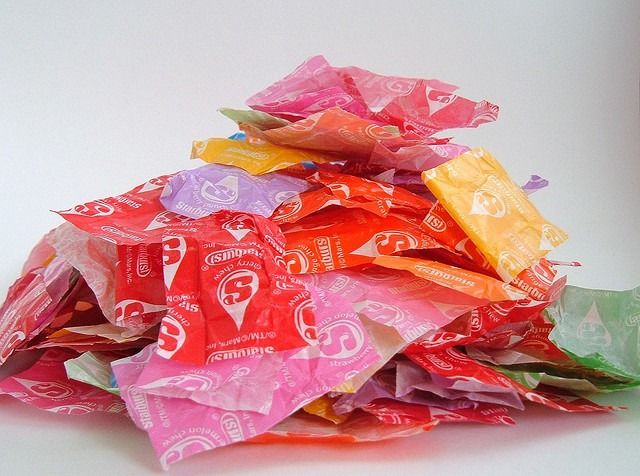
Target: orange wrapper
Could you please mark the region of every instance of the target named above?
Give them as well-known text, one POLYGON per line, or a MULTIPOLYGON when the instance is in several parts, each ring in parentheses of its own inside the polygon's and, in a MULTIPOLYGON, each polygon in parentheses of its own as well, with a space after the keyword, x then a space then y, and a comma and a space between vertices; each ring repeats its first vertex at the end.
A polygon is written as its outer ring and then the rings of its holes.
POLYGON ((344 423, 336 424, 319 417, 301 412, 297 412, 285 419, 272 428, 268 432, 253 438, 247 442, 256 443, 293 442, 300 443, 352 443, 384 440, 394 438, 411 436, 431 430, 438 424, 437 420, 407 423, 384 424, 376 417, 363 412, 354 412, 344 423))
POLYGON ((435 261, 396 256, 378 256, 373 262, 378 265, 394 269, 406 270, 421 278, 426 279, 440 285, 480 299, 485 299, 492 302, 516 300, 526 298, 525 294, 513 287, 488 276, 448 265, 435 261))
MULTIPOLYGON (((476 270, 494 277, 499 276, 477 247, 469 238, 465 232, 456 222, 439 201, 429 211, 420 227, 426 232, 438 240, 447 250, 471 261, 471 263, 465 263, 465 267, 472 267, 476 270)), ((548 300, 551 287, 557 273, 551 263, 542 257, 539 261, 521 271, 510 283, 512 285, 528 293, 531 298, 540 301, 548 300)))
POLYGON ((408 218, 392 212, 385 217, 381 217, 363 210, 332 207, 300 220, 294 224, 286 224, 281 227, 286 240, 284 259, 291 274, 314 273, 335 270, 372 262, 376 256, 391 254, 410 249, 438 248, 438 242, 428 235, 421 231, 417 223, 412 223, 408 218))
POLYGON ((489 152, 481 148, 477 148, 422 174, 423 181, 457 223, 465 232, 504 281, 510 282, 521 272, 535 263, 568 238, 566 233, 543 218, 521 189, 514 183, 503 168, 489 152))
POLYGON ((359 196, 373 200, 390 200, 391 206, 404 208, 425 210, 425 212, 433 206, 432 202, 426 198, 422 197, 402 188, 390 184, 346 174, 334 172, 327 170, 321 170, 311 176, 311 180, 322 184, 331 189, 334 194, 339 197, 348 198, 352 196, 359 196))
POLYGON ((400 139, 400 134, 398 128, 394 126, 385 126, 349 113, 337 107, 333 107, 286 126, 262 131, 255 127, 243 123, 240 127, 251 138, 258 138, 278 145, 329 152, 368 158, 378 141, 400 139))
POLYGON ((292 197, 283 202, 270 218, 276 223, 280 225, 286 223, 294 223, 307 216, 333 205, 337 205, 346 208, 358 208, 383 217, 388 214, 390 203, 386 200, 367 200, 357 196, 357 199, 337 198, 333 190, 327 187, 322 188, 308 191, 292 197))
POLYGON ((399 187, 351 175, 324 170, 320 170, 306 179, 325 186, 321 188, 308 191, 292 197, 283 202, 270 218, 278 224, 296 222, 302 218, 331 205, 337 205, 347 208, 359 208, 383 217, 387 215, 392 207, 418 212, 422 210, 423 215, 433 205, 431 201, 399 187))

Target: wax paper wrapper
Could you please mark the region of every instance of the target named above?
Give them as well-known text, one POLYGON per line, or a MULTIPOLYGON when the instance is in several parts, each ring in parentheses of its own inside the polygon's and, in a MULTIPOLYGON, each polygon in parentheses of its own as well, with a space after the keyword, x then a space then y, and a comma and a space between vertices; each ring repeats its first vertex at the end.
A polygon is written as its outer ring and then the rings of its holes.
POLYGON ((206 162, 234 166, 245 170, 253 175, 258 175, 276 171, 294 165, 306 162, 317 163, 324 163, 336 160, 335 156, 316 151, 303 150, 260 141, 247 142, 229 139, 211 138, 205 141, 193 141, 191 159, 200 159, 206 162))
MULTIPOLYGON (((396 368, 394 384, 395 398, 415 394, 416 390, 433 394, 449 402, 456 402, 459 407, 465 407, 478 408, 478 403, 488 403, 520 409, 525 409, 516 390, 512 388, 506 388, 494 385, 444 377, 437 373, 429 373, 419 366, 410 361, 400 360, 396 363, 396 368)), ((436 404, 433 406, 441 406, 436 404)))
MULTIPOLYGON (((154 355, 153 349, 146 349, 139 355, 113 363, 114 372, 128 409, 136 424, 147 431, 164 467, 193 454, 248 439, 263 433, 290 414, 345 380, 348 375, 362 370, 379 358, 356 315, 346 309, 341 310, 327 303, 318 307, 318 345, 288 352, 281 356, 274 354, 263 354, 262 359, 283 359, 275 381, 271 381, 264 392, 273 391, 271 408, 267 414, 242 410, 232 411, 221 408, 199 404, 189 399, 167 397, 143 393, 138 387, 137 381, 154 355), (161 415, 151 410, 159 406, 165 409, 161 415)), ((206 367, 211 372, 225 363, 215 361, 206 367)), ((240 365, 256 356, 236 358, 236 363, 240 365)))
POLYGON ((77 357, 66 360, 64 363, 65 370, 68 378, 74 380, 85 383, 104 390, 115 395, 119 395, 121 390, 116 386, 111 367, 111 363, 124 357, 123 353, 113 352, 95 352, 89 351, 81 354, 77 357))
POLYGON ((441 328, 462 314, 488 302, 486 299, 474 297, 415 275, 407 271, 374 266, 367 266, 358 268, 316 274, 312 278, 315 285, 327 289, 331 294, 349 301, 356 312, 379 324, 394 328, 403 338, 408 343, 432 330, 441 328))
POLYGON ((55 251, 49 242, 49 240, 55 229, 45 234, 31 250, 22 268, 21 275, 25 275, 30 271, 36 268, 47 266, 55 256, 55 251))
POLYGON ((0 391, 38 407, 60 413, 126 413, 148 435, 164 469, 193 454, 239 442, 303 441, 360 442, 415 435, 445 423, 514 424, 511 414, 533 403, 568 412, 607 412, 618 409, 590 402, 589 394, 623 389, 640 384, 639 289, 620 292, 569 288, 557 268, 580 263, 547 259, 546 254, 568 238, 565 233, 542 217, 527 196, 549 184, 537 174, 518 187, 488 151, 456 143, 444 130, 475 127, 497 119, 498 106, 462 97, 453 85, 437 80, 380 75, 354 66, 334 67, 319 55, 246 101, 251 110, 220 108, 241 130, 229 137, 193 141, 191 155, 206 165, 153 178, 122 194, 90 201, 57 213, 66 221, 37 242, 0 310, 0 365, 15 351, 39 351, 42 357, 29 369, 0 381, 0 391))
POLYGON ((524 192, 529 195, 548 186, 549 185, 549 181, 537 175, 531 175, 530 179, 521 187, 524 192))
POLYGON ((12 352, 36 334, 54 320, 66 295, 73 286, 73 281, 77 279, 70 265, 61 259, 54 259, 45 267, 37 267, 30 270, 10 287, 5 301, 0 310, 0 364, 4 363, 12 352))
POLYGON ((478 248, 502 278, 507 282, 512 280, 522 271, 533 264, 567 239, 566 233, 545 220, 539 213, 520 188, 516 186, 499 163, 486 150, 478 148, 462 155, 442 165, 423 173, 422 177, 429 188, 478 248))
POLYGON ((242 211, 267 217, 271 216, 276 208, 285 200, 308 189, 309 185, 306 181, 276 173, 254 176, 239 168, 215 164, 210 164, 196 169, 183 171, 171 178, 165 187, 160 200, 167 210, 193 218, 200 218, 222 210, 242 211))
POLYGON ((375 415, 383 422, 390 424, 399 424, 411 422, 424 422, 428 421, 441 422, 454 422, 458 423, 471 422, 490 424, 513 424, 514 422, 503 407, 486 405, 475 408, 446 409, 396 401, 390 401, 382 399, 364 406, 364 410, 375 415))
POLYGON ((278 228, 271 222, 260 216, 233 212, 222 212, 180 228, 175 226, 166 231, 163 241, 164 275, 167 292, 168 314, 162 320, 158 351, 163 357, 196 364, 260 353, 272 353, 283 350, 306 346, 314 342, 306 328, 314 325, 313 312, 309 307, 309 293, 302 283, 288 273, 281 263, 284 240, 278 228))
POLYGON ((137 380, 136 387, 140 393, 189 400, 207 406, 228 410, 243 410, 267 414, 271 408, 273 393, 273 382, 282 365, 282 354, 257 354, 246 358, 220 361, 202 366, 196 366, 166 359, 159 356, 156 349, 151 347, 146 350, 153 352, 137 380))
POLYGON ((409 346, 405 353, 411 360, 429 372, 455 380, 460 380, 463 384, 468 382, 500 387, 517 391, 524 399, 559 410, 570 412, 586 412, 601 411, 606 412, 614 410, 614 407, 602 406, 588 400, 570 394, 566 395, 533 390, 507 377, 502 373, 478 362, 470 358, 464 354, 452 348, 436 353, 425 352, 420 346, 409 346))
POLYGON ((170 224, 192 221, 190 218, 166 210, 159 200, 161 193, 171 176, 164 175, 153 178, 146 182, 121 195, 96 200, 75 206, 70 209, 57 212, 63 218, 77 227, 97 237, 118 245, 137 245, 143 243, 160 243, 162 239, 163 229, 170 224))
MULTIPOLYGON (((524 408, 515 391, 496 391, 491 386, 484 384, 467 385, 468 389, 449 388, 461 382, 447 380, 436 375, 432 377, 423 370, 415 366, 416 373, 410 374, 405 370, 400 368, 400 364, 413 365, 402 361, 397 361, 387 366, 372 377, 354 394, 345 394, 337 397, 333 404, 333 409, 337 415, 349 414, 357 409, 368 411, 372 408, 377 408, 382 416, 385 405, 390 410, 408 410, 424 419, 441 411, 460 415, 461 421, 465 415, 467 421, 478 421, 486 423, 507 423, 497 418, 486 418, 488 409, 493 409, 493 416, 501 415, 507 418, 508 410, 505 406, 513 406, 520 409, 524 408)), ((390 411, 386 416, 394 416, 390 411)))
MULTIPOLYGON (((521 326, 525 325, 530 322, 534 322, 541 311, 560 296, 567 278, 562 278, 555 283, 549 301, 537 301, 526 298, 492 303, 478 307, 459 317, 449 324, 444 326, 440 329, 428 332, 414 343, 430 351, 442 350, 450 347, 481 342, 493 331, 498 332, 501 326, 510 326, 516 323, 521 326)), ((515 337, 508 331, 512 330, 508 327, 507 337, 499 343, 505 348, 520 337, 515 337)), ((556 354, 556 356, 566 362, 566 356, 556 354)))
POLYGON ((358 117, 339 108, 334 107, 312 115, 294 123, 278 128, 263 131, 249 124, 242 124, 241 128, 249 137, 284 147, 343 154, 357 158, 368 158, 372 152, 376 144, 382 141, 401 141, 400 131, 397 127, 389 125, 382 125, 374 121, 358 117))
POLYGON ((294 72, 248 99, 247 103, 250 107, 282 118, 296 121, 324 111, 338 108, 356 116, 398 125, 405 132, 428 136, 442 129, 465 127, 476 127, 481 123, 496 120, 498 107, 486 102, 476 103, 455 94, 456 87, 438 80, 428 80, 379 75, 354 66, 340 68, 332 67, 323 56, 314 56, 298 67, 294 72))
POLYGON ((246 110, 227 108, 220 108, 218 111, 225 116, 239 124, 244 123, 249 123, 261 130, 271 129, 288 125, 290 121, 272 115, 258 110, 246 110))
POLYGON ((393 168, 398 170, 420 172, 433 168, 446 162, 470 150, 469 147, 451 143, 430 143, 418 142, 416 143, 408 142, 398 146, 388 146, 381 143, 376 144, 373 149, 368 164, 393 168))
POLYGON ((163 280, 161 240, 164 228, 170 224, 191 221, 190 218, 166 210, 160 202, 159 197, 170 176, 166 175, 154 178, 123 194, 86 203, 58 213, 76 227, 91 235, 90 239, 73 228, 63 228, 54 238, 54 246, 58 250, 87 276, 88 282, 96 294, 105 315, 113 324, 127 328, 134 332, 142 333, 156 324, 166 311, 166 305, 163 280), (113 256, 114 250, 117 257, 114 264, 113 256))
POLYGON ((295 222, 329 206, 340 206, 348 208, 359 208, 383 217, 387 216, 392 209, 418 213, 423 210, 428 210, 434 204, 429 200, 394 185, 328 170, 319 170, 306 178, 311 182, 321 185, 321 188, 294 195, 288 199, 271 215, 271 219, 279 224, 295 222))
POLYGON ((426 248, 436 248, 440 246, 438 242, 420 229, 417 223, 409 216, 391 212, 384 217, 357 208, 343 209, 332 207, 309 216, 291 224, 286 224, 281 227, 286 240, 284 259, 290 273, 315 273, 336 270, 373 262, 376 257, 411 249, 426 248))
POLYGON ((76 352, 56 349, 50 349, 42 355, 38 361, 26 370, 0 381, 0 393, 9 395, 23 402, 48 411, 63 414, 79 415, 97 411, 111 413, 125 413, 125 406, 120 398, 99 388, 77 381, 67 379, 64 362, 77 356, 76 352))
POLYGON ((94 350, 117 350, 133 348, 134 349, 143 347, 153 340, 157 339, 157 329, 152 329, 142 334, 137 334, 131 335, 126 329, 106 323, 81 326, 66 326, 44 336, 33 343, 30 348, 34 349, 54 347, 63 347, 80 351, 84 350, 88 347, 94 350))
MULTIPOLYGON (((453 264, 459 264, 468 269, 492 276, 498 277, 497 273, 478 248, 469 238, 466 233, 456 222, 439 201, 429 211, 420 226, 425 231, 437 239, 450 254, 440 254, 439 259, 449 261, 453 264)), ((557 272, 549 260, 542 258, 518 273, 509 283, 526 292, 531 298, 541 301, 550 300, 552 289, 557 272)))
POLYGON ((282 421, 265 433, 254 438, 249 442, 260 443, 285 442, 298 442, 303 443, 312 442, 349 443, 379 441, 393 438, 406 437, 429 431, 437 425, 438 421, 434 419, 418 419, 408 422, 399 422, 395 421, 389 424, 382 424, 381 419, 368 413, 362 412, 355 412, 346 420, 338 424, 301 412, 297 412, 282 421))
POLYGON ((117 247, 111 242, 97 238, 69 223, 64 223, 51 232, 48 239, 56 254, 64 259, 80 272, 84 279, 95 295, 98 303, 107 320, 115 324, 115 264, 117 260, 117 247))
POLYGON ((550 340, 570 355, 574 359, 587 367, 596 369, 631 385, 640 385, 640 288, 624 291, 612 291, 580 288, 573 286, 567 286, 560 299, 546 309, 547 315, 556 323, 549 336, 550 340))
POLYGON ((512 308, 504 322, 490 328, 482 335, 477 335, 472 343, 466 346, 467 354, 479 360, 485 360, 498 365, 510 365, 540 363, 545 363, 550 365, 568 367, 572 366, 573 362, 570 358, 549 340, 549 334, 554 326, 540 311, 542 306, 529 307, 530 312, 522 316, 516 316, 517 309, 512 308))

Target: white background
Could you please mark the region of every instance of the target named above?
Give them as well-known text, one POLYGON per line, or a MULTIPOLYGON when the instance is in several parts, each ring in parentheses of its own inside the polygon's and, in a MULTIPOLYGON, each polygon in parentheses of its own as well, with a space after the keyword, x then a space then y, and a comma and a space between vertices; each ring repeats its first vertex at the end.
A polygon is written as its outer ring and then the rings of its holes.
MULTIPOLYGON (((487 99, 502 106, 498 122, 455 134, 458 142, 484 146, 493 152, 519 183, 535 172, 550 180, 551 186, 533 197, 543 214, 569 232, 571 240, 552 255, 557 259, 579 259, 585 267, 569 272, 571 284, 620 290, 640 284, 638 260, 640 167, 640 3, 631 1, 357 2, 333 1, 299 2, 50 2, 0 1, 0 293, 16 278, 27 252, 41 235, 61 221, 49 209, 63 209, 91 199, 118 194, 151 177, 197 165, 188 161, 191 140, 232 134, 233 124, 216 113, 218 106, 242 106, 245 98, 287 73, 308 56, 322 52, 335 66, 354 64, 380 73, 437 78, 460 85, 462 94, 475 99, 487 99)), ((631 409, 616 415, 567 415, 536 408, 519 415, 516 428, 497 428, 474 425, 448 426, 408 440, 353 446, 303 445, 239 446, 217 450, 175 466, 171 474, 458 474, 626 474, 640 468, 640 403, 636 392, 612 397, 631 409)), ((145 436, 122 418, 108 416, 64 417, 38 411, 0 396, 1 474, 153 474, 160 470, 145 436)))

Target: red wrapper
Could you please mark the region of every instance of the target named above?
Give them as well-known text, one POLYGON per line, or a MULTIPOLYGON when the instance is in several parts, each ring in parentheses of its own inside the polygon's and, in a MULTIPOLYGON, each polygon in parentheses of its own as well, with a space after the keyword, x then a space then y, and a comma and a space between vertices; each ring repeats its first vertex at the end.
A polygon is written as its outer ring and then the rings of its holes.
POLYGON ((452 348, 436 353, 425 352, 423 348, 417 345, 410 345, 404 352, 411 360, 429 372, 441 375, 448 378, 459 379, 472 379, 483 384, 515 389, 521 396, 530 401, 544 405, 554 409, 570 412, 607 412, 616 410, 612 407, 602 406, 588 400, 569 395, 565 396, 557 395, 530 389, 518 383, 499 372, 470 358, 464 354, 452 348))
POLYGON ((166 313, 166 302, 162 263, 162 245, 158 243, 144 244, 136 245, 121 245, 117 246, 118 260, 115 269, 115 324, 124 327, 135 329, 145 329, 157 324, 166 313))
POLYGON ((463 127, 476 127, 484 123, 497 120, 499 107, 486 101, 476 102, 460 96, 448 90, 440 90, 434 87, 426 80, 419 80, 408 94, 394 97, 380 112, 375 115, 376 119, 388 124, 396 125, 405 136, 412 133, 419 137, 427 137, 445 129, 463 127))
POLYGON ((499 405, 478 404, 475 408, 446 409, 416 404, 389 399, 379 399, 364 406, 363 410, 374 415, 382 422, 388 424, 426 423, 431 421, 444 422, 476 422, 490 424, 511 424, 515 423, 509 415, 507 408, 499 405))
POLYGON ((59 349, 50 349, 43 354, 35 364, 26 370, 0 381, 0 394, 7 394, 23 402, 41 409, 61 414, 80 415, 90 413, 95 411, 122 414, 126 413, 125 403, 117 396, 85 383, 68 379, 64 365, 64 361, 77 357, 77 352, 59 349))
POLYGON ((159 243, 162 238, 163 230, 167 225, 192 221, 191 219, 166 210, 159 200, 162 190, 172 175, 164 175, 152 179, 123 194, 112 197, 96 200, 75 206, 71 209, 56 212, 62 217, 77 227, 96 236, 117 244, 132 245, 143 243, 159 243))
POLYGON ((163 241, 164 274, 167 290, 168 315, 162 320, 158 353, 164 357, 197 364, 259 353, 269 353, 305 346, 313 342, 308 331, 315 325, 309 293, 300 281, 287 273, 281 262, 280 254, 284 241, 278 227, 261 216, 230 212, 220 212, 183 227, 173 227, 167 231, 163 241))
POLYGON ((420 230, 407 216, 391 212, 384 218, 359 209, 331 208, 302 219, 296 223, 284 225, 282 229, 287 242, 284 257, 290 273, 314 273, 335 270, 372 262, 377 256, 391 254, 410 249, 439 247, 439 243, 430 236, 420 230))
POLYGON ((337 205, 347 208, 359 208, 383 217, 387 216, 391 208, 402 209, 417 213, 422 209, 423 216, 432 205, 431 201, 408 191, 400 187, 355 176, 324 170, 320 170, 306 179, 324 186, 319 189, 311 190, 292 197, 281 204, 270 218, 279 224, 295 222, 315 212, 332 205, 337 205))

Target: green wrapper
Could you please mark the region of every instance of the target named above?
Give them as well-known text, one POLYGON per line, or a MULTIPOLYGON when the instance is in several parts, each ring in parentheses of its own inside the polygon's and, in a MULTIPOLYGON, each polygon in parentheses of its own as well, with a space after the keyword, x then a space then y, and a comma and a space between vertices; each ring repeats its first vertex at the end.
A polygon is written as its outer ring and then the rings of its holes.
POLYGON ((614 291, 587 289, 568 285, 559 300, 546 309, 548 317, 556 324, 548 338, 581 365, 602 372, 619 381, 618 388, 640 385, 640 287, 625 291, 614 291))
POLYGON ((284 119, 279 118, 263 112, 255 110, 243 110, 228 108, 220 108, 219 112, 233 121, 239 124, 242 123, 249 124, 261 130, 271 129, 285 126, 290 124, 290 122, 284 119))
POLYGON ((497 370, 519 383, 529 388, 534 389, 541 385, 566 390, 579 395, 606 392, 608 391, 619 390, 628 386, 619 384, 593 380, 587 377, 571 377, 556 375, 544 372, 526 370, 500 367, 496 367, 497 370))
POLYGON ((86 383, 99 388, 116 395, 120 395, 119 388, 113 386, 111 362, 122 357, 109 352, 104 353, 100 352, 84 352, 77 358, 68 360, 64 363, 68 378, 86 383))

